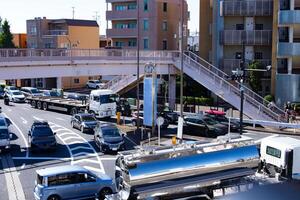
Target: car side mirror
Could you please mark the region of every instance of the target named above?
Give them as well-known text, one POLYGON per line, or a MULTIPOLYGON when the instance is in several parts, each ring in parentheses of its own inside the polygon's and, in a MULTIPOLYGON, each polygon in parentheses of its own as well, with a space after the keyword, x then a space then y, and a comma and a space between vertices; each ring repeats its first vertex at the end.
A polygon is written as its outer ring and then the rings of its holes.
POLYGON ((95 136, 99 138, 100 138, 100 135, 95 136))

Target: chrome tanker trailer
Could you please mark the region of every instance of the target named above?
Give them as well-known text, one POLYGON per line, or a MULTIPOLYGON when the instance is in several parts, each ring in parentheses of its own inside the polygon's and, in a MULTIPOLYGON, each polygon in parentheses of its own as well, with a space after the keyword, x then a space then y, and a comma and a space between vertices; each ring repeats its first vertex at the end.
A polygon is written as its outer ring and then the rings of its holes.
POLYGON ((223 143, 204 143, 183 144, 175 146, 165 147, 151 147, 130 151, 123 152, 119 153, 116 163, 116 171, 115 178, 119 193, 112 196, 108 199, 173 199, 177 196, 189 195, 195 192, 202 192, 211 195, 211 191, 221 186, 230 180, 230 181, 254 174, 259 162, 259 152, 256 145, 250 140, 243 140, 239 140, 223 143))

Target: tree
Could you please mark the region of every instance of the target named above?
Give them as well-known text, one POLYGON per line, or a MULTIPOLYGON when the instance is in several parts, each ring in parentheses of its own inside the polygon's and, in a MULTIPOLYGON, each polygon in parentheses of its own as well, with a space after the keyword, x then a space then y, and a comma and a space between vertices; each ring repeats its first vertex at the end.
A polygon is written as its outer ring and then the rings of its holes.
POLYGON ((0 48, 15 48, 15 46, 13 42, 13 36, 10 30, 10 26, 7 20, 4 20, 3 24, 1 25, 2 29, 2 33, 0 35, 0 48))
MULTIPOLYGON (((250 71, 249 74, 249 84, 253 91, 257 92, 261 91, 262 87, 261 80, 262 76, 262 72, 252 71, 250 71)), ((256 61, 255 61, 251 63, 250 62, 249 68, 252 69, 262 69, 262 64, 260 62, 256 61)))

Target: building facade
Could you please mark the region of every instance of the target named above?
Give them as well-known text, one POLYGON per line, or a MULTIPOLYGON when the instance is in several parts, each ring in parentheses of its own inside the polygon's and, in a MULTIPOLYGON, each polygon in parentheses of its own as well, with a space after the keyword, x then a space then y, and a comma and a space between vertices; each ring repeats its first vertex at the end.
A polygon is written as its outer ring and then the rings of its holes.
MULTIPOLYGON (((227 74, 231 74, 233 69, 239 68, 244 55, 245 59, 246 65, 254 61, 258 61, 264 66, 271 65, 272 55, 272 41, 273 7, 273 0, 200 0, 200 56, 217 66, 227 74)), ((271 79, 271 72, 262 73, 262 90, 258 92, 262 95, 269 94, 271 89, 270 85, 271 79)))
POLYGON ((14 34, 13 35, 13 42, 15 46, 15 47, 20 48, 27 48, 27 34, 23 33, 16 33, 14 34))
MULTIPOLYGON (((106 13, 106 18, 108 21, 109 27, 107 30, 107 37, 112 39, 112 46, 123 48, 137 48, 137 41, 139 36, 139 47, 143 50, 175 50, 179 49, 180 38, 179 37, 181 18, 181 12, 183 7, 184 17, 184 33, 186 38, 188 34, 187 24, 188 18, 188 8, 186 0, 106 0, 108 9, 106 13)), ((184 43, 184 48, 186 48, 187 42, 185 38, 184 43)))
MULTIPOLYGON (((99 27, 96 21, 92 20, 64 19, 49 19, 45 18, 35 18, 27 21, 27 47, 37 49, 57 48, 68 49, 95 49, 99 48, 99 27)), ((92 77, 62 77, 44 78, 27 80, 23 80, 23 85, 36 87, 41 88, 65 88, 63 89, 83 87, 89 79, 98 79, 100 75, 96 75, 92 77)))
POLYGON ((300 50, 300 24, 300 0, 200 0, 200 56, 217 66, 229 75, 233 69, 239 67, 242 57, 245 55, 246 62, 251 62, 255 60, 261 62, 264 66, 271 65, 273 70, 263 74, 262 83, 262 91, 258 92, 262 95, 271 94, 275 97, 276 104, 282 106, 287 102, 300 102, 300 50))

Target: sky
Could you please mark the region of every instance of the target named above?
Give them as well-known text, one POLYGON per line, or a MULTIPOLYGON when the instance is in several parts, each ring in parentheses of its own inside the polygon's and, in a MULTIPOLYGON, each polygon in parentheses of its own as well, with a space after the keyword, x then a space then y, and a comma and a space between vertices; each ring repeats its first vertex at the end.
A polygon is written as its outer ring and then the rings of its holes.
MULTIPOLYGON (((100 25, 100 33, 101 35, 105 34, 106 24, 105 13, 106 9, 106 5, 105 0, 1 0, 0 15, 1 19, 7 19, 11 26, 11 31, 14 33, 26 33, 26 19, 32 19, 35 17, 46 17, 50 19, 65 18, 72 18, 72 7, 74 7, 76 19, 87 19, 91 20, 95 19, 96 13, 97 12, 98 18, 98 22, 100 25)), ((187 0, 189 6, 190 16, 189 28, 192 32, 199 31, 199 0, 187 0)))

